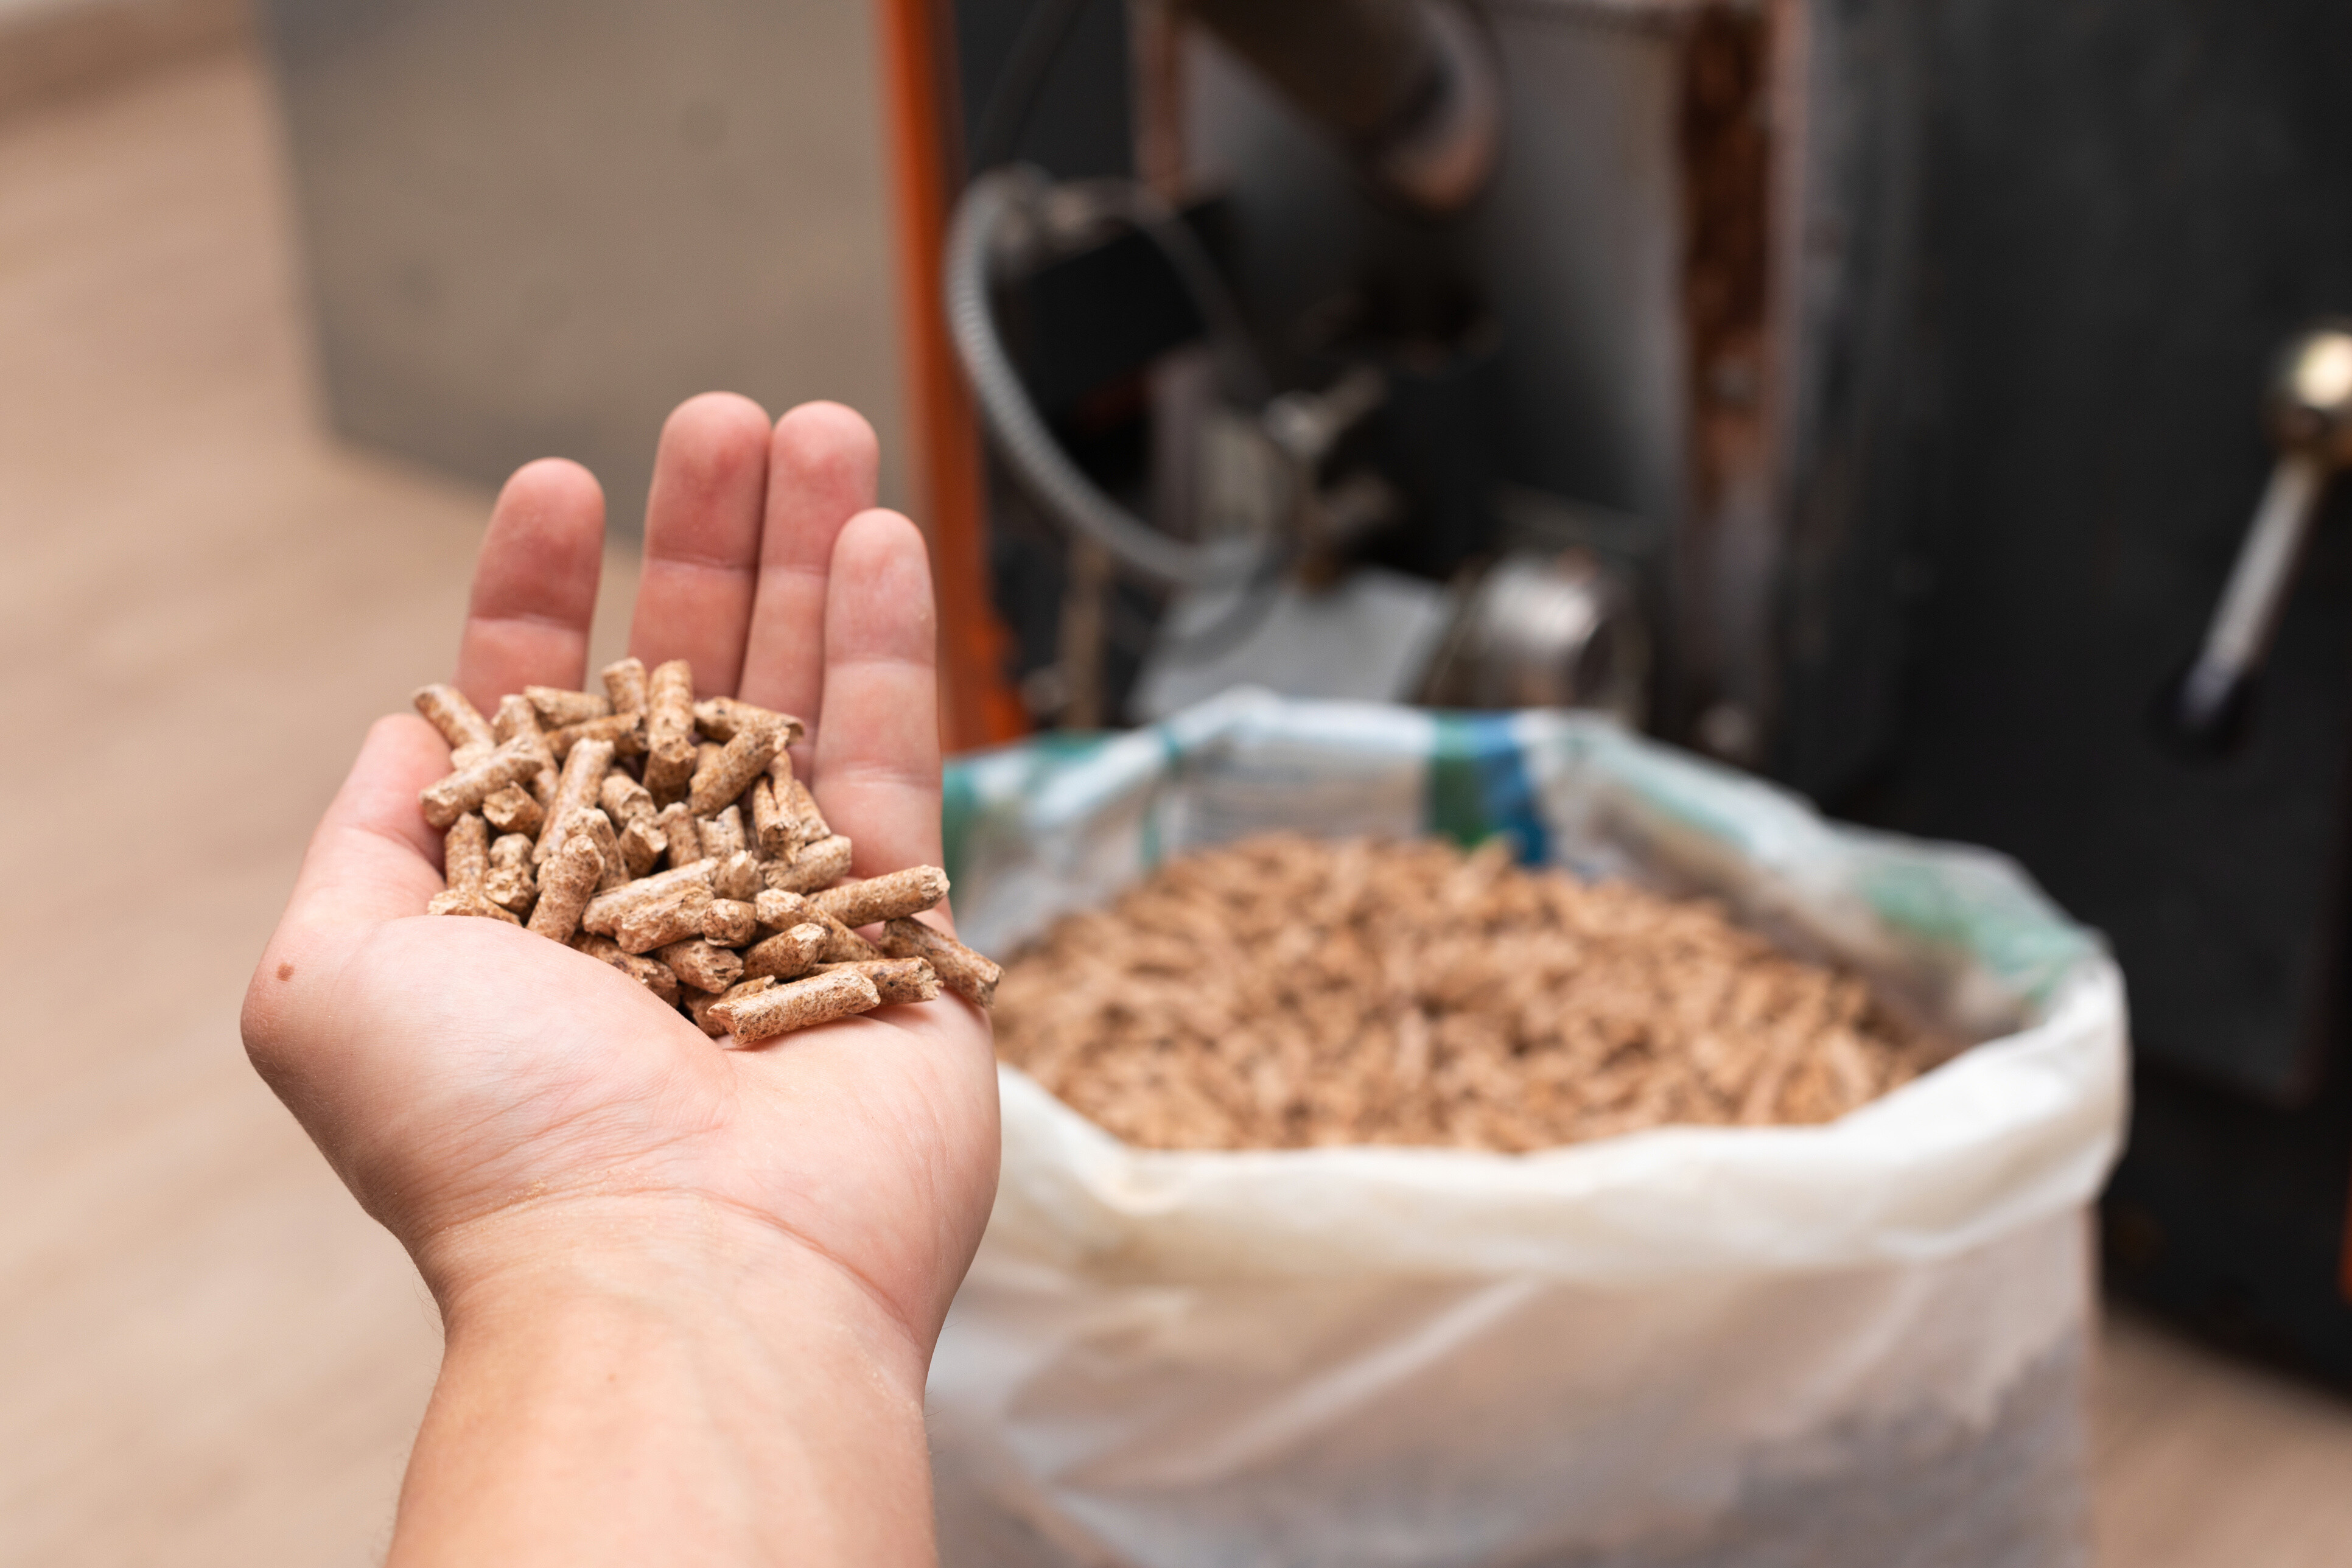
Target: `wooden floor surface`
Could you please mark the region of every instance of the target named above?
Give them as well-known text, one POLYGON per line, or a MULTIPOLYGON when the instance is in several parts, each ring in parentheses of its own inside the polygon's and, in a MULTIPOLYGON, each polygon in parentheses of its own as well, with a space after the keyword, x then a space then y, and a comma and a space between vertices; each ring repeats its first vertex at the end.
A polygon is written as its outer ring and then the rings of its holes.
MULTIPOLYGON (((446 662, 486 497, 328 440, 311 399, 267 90, 249 59, 227 53, 112 92, 0 122, 0 647, 10 766, 0 770, 0 807, 18 864, 0 910, 8 1024, 0 1049, 0 1563, 53 1565, 359 1564, 380 1555, 404 1454, 436 1365, 435 1317, 399 1250, 360 1214, 243 1062, 234 1020, 246 973, 288 885, 302 840, 367 721, 446 662)), ((2352 1405, 2190 1349, 2150 1324, 2109 1323, 2095 1424, 2103 1561, 2134 1568, 2352 1562, 2352 1405)), ((614 563, 606 604, 626 603, 629 569, 614 563)))

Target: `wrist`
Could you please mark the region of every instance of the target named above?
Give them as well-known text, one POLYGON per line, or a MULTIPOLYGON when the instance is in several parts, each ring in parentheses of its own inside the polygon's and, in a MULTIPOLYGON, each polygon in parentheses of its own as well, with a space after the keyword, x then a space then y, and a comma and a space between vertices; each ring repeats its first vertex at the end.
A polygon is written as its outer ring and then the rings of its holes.
POLYGON ((766 1325, 775 1331, 815 1314, 866 1348, 867 1360, 919 1401, 929 1351, 883 1295, 848 1267, 762 1220, 722 1202, 689 1194, 575 1195, 520 1206, 440 1231, 415 1249, 419 1269, 440 1307, 449 1336, 524 1324, 551 1309, 599 1303, 656 1318, 676 1317, 704 1324, 766 1325))
POLYGON ((437 1235, 418 1258, 441 1304, 448 1340, 443 1372, 405 1485, 394 1563, 474 1560, 537 1563, 700 1562, 919 1563, 931 1554, 929 1467, 922 1408, 925 1353, 892 1311, 845 1267, 727 1205, 669 1196, 568 1200, 524 1208, 437 1235))

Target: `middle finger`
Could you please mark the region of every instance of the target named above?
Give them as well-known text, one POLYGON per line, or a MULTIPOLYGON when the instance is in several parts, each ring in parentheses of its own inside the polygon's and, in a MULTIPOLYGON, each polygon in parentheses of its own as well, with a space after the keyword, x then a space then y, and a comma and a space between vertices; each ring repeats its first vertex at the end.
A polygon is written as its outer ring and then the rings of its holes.
POLYGON ((766 489, 768 419, 757 404, 734 394, 706 394, 686 401, 670 416, 662 433, 647 508, 644 567, 630 641, 631 651, 649 666, 679 658, 691 661, 698 694, 733 694, 740 679, 757 575, 761 524, 766 489))

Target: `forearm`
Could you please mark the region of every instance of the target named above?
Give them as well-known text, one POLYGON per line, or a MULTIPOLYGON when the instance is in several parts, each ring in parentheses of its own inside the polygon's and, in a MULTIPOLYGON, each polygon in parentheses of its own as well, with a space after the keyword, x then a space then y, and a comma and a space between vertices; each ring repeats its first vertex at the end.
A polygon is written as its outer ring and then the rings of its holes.
POLYGON ((701 1223, 580 1243, 548 1237, 483 1281, 445 1292, 448 1349, 404 1487, 391 1563, 394 1568, 446 1563, 558 1564, 922 1563, 934 1557, 919 1351, 866 1290, 832 1263, 795 1248, 744 1245, 736 1226, 701 1223))

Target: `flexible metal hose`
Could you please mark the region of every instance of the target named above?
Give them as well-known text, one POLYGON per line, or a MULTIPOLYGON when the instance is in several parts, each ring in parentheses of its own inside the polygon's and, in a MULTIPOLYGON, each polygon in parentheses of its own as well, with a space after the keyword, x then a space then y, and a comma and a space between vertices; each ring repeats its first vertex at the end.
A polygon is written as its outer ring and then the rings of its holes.
MULTIPOLYGON (((984 174, 965 191, 950 229, 945 260, 944 303, 950 331, 992 437, 1016 479, 1051 518, 1104 548, 1129 573, 1165 585, 1196 585, 1249 579, 1287 547, 1280 534, 1259 542, 1190 544, 1154 528, 1108 495, 1071 461, 1037 412, 996 330, 991 299, 993 261, 1004 226, 1032 210, 1046 193, 1044 177, 1034 170, 1011 167, 984 174)), ((1164 205, 1140 187, 1106 182, 1087 187, 1095 209, 1129 225, 1158 246, 1192 297, 1213 339, 1230 354, 1246 340, 1237 310, 1198 241, 1164 205)))

